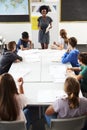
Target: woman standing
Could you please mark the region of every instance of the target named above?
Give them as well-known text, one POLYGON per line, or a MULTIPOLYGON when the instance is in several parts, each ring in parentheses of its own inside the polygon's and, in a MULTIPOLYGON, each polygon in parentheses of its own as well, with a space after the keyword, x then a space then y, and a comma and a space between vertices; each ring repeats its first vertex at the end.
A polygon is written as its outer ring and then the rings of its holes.
POLYGON ((49 6, 43 5, 41 7, 40 5, 39 12, 43 15, 39 17, 38 20, 38 24, 39 32, 38 39, 41 45, 42 50, 43 49, 47 49, 48 47, 50 37, 49 36, 49 29, 53 28, 52 27, 52 21, 51 17, 47 16, 47 14, 49 11, 49 6))

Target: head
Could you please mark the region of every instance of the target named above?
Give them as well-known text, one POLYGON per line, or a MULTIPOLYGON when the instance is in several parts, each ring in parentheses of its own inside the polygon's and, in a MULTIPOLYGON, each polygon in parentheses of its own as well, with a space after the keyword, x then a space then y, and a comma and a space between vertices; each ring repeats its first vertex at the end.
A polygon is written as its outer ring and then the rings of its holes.
POLYGON ((60 31, 60 35, 64 40, 64 42, 68 44, 68 42, 67 33, 65 29, 61 29, 60 31))
MULTIPOLYGON (((11 93, 11 94, 18 94, 18 92, 17 92, 17 87, 16 87, 16 84, 12 76, 9 73, 5 73, 1 75, 1 77, 0 77, 0 92, 2 92, 3 96, 4 94, 7 94, 7 97, 11 93), (8 94, 7 93, 8 93, 8 94)), ((6 95, 5 95, 6 96, 6 95)))
POLYGON ((29 38, 29 36, 28 32, 23 32, 22 35, 22 39, 26 42, 28 42, 29 38))
POLYGON ((16 42, 14 41, 10 41, 7 45, 7 49, 10 51, 15 51, 16 49, 16 42))
POLYGON ((69 45, 73 48, 75 48, 77 45, 77 39, 74 37, 70 37, 68 41, 69 41, 69 45))
POLYGON ((39 11, 42 15, 46 15, 47 14, 49 10, 49 6, 43 5, 41 7, 40 5, 39 11))
POLYGON ((18 94, 17 89, 15 82, 13 78, 10 74, 6 73, 5 73, 1 75, 0 80, 0 116, 1 120, 8 120, 6 121, 11 120, 15 120, 16 119, 19 112, 19 110, 16 99, 15 98, 15 94, 18 94))
POLYGON ((79 96, 80 86, 79 81, 72 77, 68 77, 65 81, 64 86, 64 90, 68 96, 69 107, 72 108, 70 109, 77 108, 79 105, 79 99, 78 101, 79 96))
POLYGON ((65 29, 61 29, 60 31, 60 35, 63 39, 67 34, 65 29))
POLYGON ((78 59, 79 63, 87 65, 87 52, 82 52, 78 55, 78 59))

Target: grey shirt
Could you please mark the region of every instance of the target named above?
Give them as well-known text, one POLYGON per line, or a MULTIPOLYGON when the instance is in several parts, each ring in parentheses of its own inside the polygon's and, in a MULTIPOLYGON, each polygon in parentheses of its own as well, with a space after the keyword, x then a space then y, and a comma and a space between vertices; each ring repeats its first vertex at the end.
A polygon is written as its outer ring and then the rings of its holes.
POLYGON ((53 104, 54 111, 58 113, 57 118, 69 118, 83 115, 87 113, 87 98, 83 98, 85 97, 81 98, 80 97, 79 106, 79 107, 74 109, 70 109, 68 103, 68 99, 66 98, 57 99, 53 104))

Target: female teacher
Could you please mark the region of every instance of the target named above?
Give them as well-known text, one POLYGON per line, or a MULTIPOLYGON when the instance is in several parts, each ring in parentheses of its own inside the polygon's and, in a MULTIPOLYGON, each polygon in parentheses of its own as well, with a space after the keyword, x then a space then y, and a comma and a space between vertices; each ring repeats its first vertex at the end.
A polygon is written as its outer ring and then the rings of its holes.
POLYGON ((49 6, 44 5, 40 6, 39 11, 39 12, 43 15, 39 17, 38 20, 38 27, 39 29, 38 40, 41 45, 42 50, 43 49, 47 49, 48 48, 49 40, 50 36, 49 38, 49 31, 52 27, 52 23, 53 19, 52 21, 51 17, 47 16, 47 14, 50 10, 49 11, 49 6))

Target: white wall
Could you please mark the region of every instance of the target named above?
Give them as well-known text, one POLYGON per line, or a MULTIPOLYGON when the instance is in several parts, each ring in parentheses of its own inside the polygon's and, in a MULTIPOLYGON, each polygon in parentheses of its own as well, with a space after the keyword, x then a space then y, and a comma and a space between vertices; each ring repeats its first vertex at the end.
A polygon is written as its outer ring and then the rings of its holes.
POLYGON ((32 39, 31 25, 30 23, 6 23, 8 24, 4 23, 0 23, 0 35, 6 39, 6 44, 8 41, 15 40, 17 43, 20 37, 21 37, 21 33, 24 31, 25 31, 29 32, 30 36, 30 39, 32 39))
POLYGON ((60 22, 59 25, 59 29, 63 29, 62 28, 66 29, 68 36, 71 37, 73 36, 77 38, 78 42, 78 44, 87 44, 87 22, 70 22, 66 23, 62 22, 64 23, 60 22))

